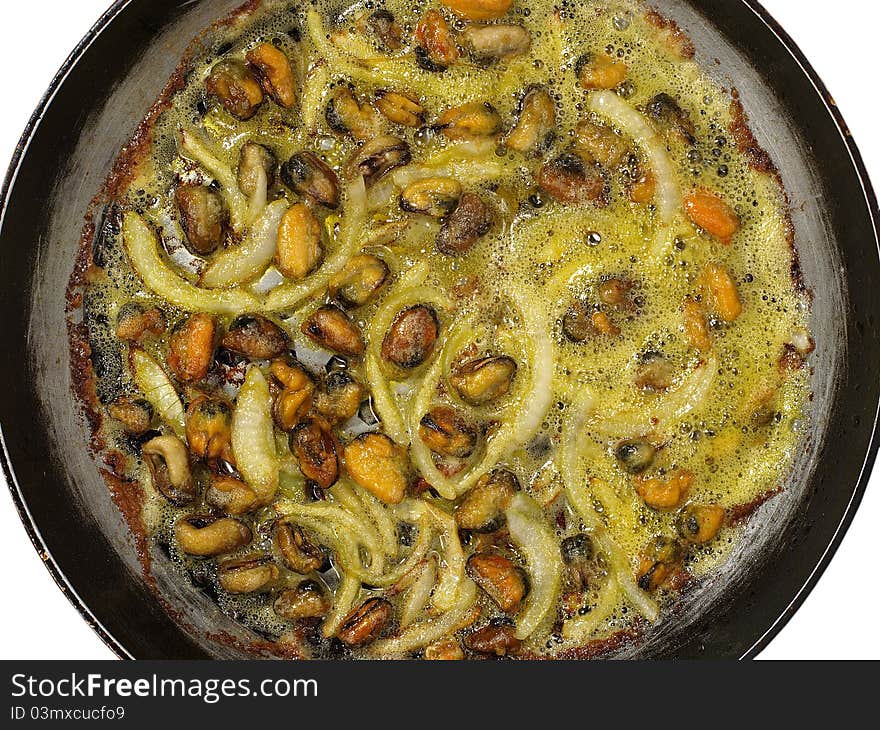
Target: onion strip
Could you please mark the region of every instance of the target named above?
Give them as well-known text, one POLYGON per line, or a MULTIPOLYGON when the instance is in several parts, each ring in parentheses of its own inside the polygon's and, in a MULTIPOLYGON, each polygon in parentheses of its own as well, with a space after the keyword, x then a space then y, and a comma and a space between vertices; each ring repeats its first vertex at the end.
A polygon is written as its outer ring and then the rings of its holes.
POLYGON ((492 74, 477 66, 460 62, 446 70, 443 76, 422 70, 415 66, 412 57, 383 57, 361 58, 352 54, 353 46, 344 46, 334 42, 325 28, 320 11, 312 9, 307 12, 306 23, 307 33, 317 52, 328 64, 331 75, 344 76, 379 87, 398 86, 420 96, 433 98, 437 102, 457 100, 464 95, 469 99, 483 99, 490 95, 494 83, 492 74))
POLYGON ((361 589, 361 583, 355 576, 343 571, 340 583, 335 593, 334 605, 322 624, 322 634, 324 638, 330 638, 336 635, 344 619, 353 608, 361 589))
POLYGON ((398 554, 399 547, 396 527, 387 507, 371 493, 358 485, 354 485, 353 490, 363 505, 368 516, 376 526, 382 547, 386 555, 390 557, 398 554))
MULTIPOLYGON (((530 380, 519 400, 521 410, 516 418, 504 422, 488 443, 480 460, 464 472, 452 478, 446 477, 435 467, 429 450, 421 440, 413 438, 411 446, 413 461, 424 477, 439 494, 447 499, 454 499, 466 492, 485 474, 517 447, 527 442, 538 430, 552 403, 553 349, 548 333, 546 318, 541 308, 527 302, 521 292, 509 293, 520 311, 524 338, 524 353, 531 349, 529 366, 530 380)), ((413 405, 410 426, 412 432, 417 433, 419 421, 427 411, 443 372, 443 357, 434 364, 422 383, 413 405)), ((454 335, 450 333, 446 344, 458 342, 454 335)), ((463 326, 459 332, 467 330, 463 326)))
POLYGON ((615 574, 609 573, 593 605, 587 614, 579 615, 565 621, 562 628, 563 639, 580 643, 586 642, 611 614, 618 603, 620 590, 615 574))
POLYGON ((405 628, 412 624, 423 611, 428 604, 437 576, 436 560, 428 560, 421 567, 417 576, 407 592, 402 603, 400 623, 401 627, 405 628))
POLYGON ((402 656, 422 648, 442 638, 447 637, 473 623, 479 615, 479 609, 475 605, 477 597, 477 589, 472 581, 466 580, 462 585, 454 608, 438 617, 429 619, 413 624, 401 632, 398 636, 376 642, 371 650, 375 656, 402 656))
POLYGON ((640 406, 622 409, 605 415, 595 414, 588 422, 590 430, 600 435, 616 439, 635 438, 648 434, 667 431, 692 412, 702 406, 708 397, 715 379, 718 366, 716 357, 712 355, 694 369, 679 385, 674 391, 659 398, 654 406, 640 406))
POLYGON ((539 506, 529 497, 521 493, 515 496, 506 512, 507 522, 511 539, 525 558, 529 574, 530 589, 524 608, 517 621, 516 636, 522 640, 530 636, 553 612, 561 586, 562 578, 562 562, 553 530, 547 525, 539 506))
POLYGON ((427 266, 418 265, 405 274, 397 283, 394 289, 377 310, 368 327, 365 366, 368 385, 372 394, 374 407, 382 423, 383 431, 393 440, 399 444, 405 445, 409 443, 410 437, 403 417, 392 392, 390 384, 383 372, 381 348, 385 335, 399 311, 408 304, 417 303, 429 304, 442 309, 451 309, 452 303, 446 296, 430 288, 421 286, 427 274, 427 266))
POLYGON ((674 167, 663 141, 644 116, 614 92, 608 91, 598 91, 591 94, 587 103, 589 110, 607 118, 622 131, 633 139, 642 149, 647 157, 657 183, 656 199, 659 216, 664 225, 669 226, 680 212, 682 205, 682 194, 676 181, 674 167))
POLYGON ((379 541, 378 532, 373 525, 366 523, 340 504, 326 503, 301 504, 284 501, 276 503, 276 511, 295 520, 302 519, 310 519, 322 522, 336 530, 342 535, 349 536, 366 549, 370 555, 371 561, 370 570, 372 577, 377 577, 382 574, 383 570, 374 568, 384 554, 379 541))
POLYGON ((629 558, 625 552, 612 537, 593 506, 590 497, 576 476, 576 462, 578 450, 578 439, 594 408, 594 399, 589 394, 572 407, 573 413, 563 426, 562 443, 559 451, 562 455, 560 469, 565 485, 566 496, 571 506, 579 515, 602 551, 607 555, 610 566, 621 589, 629 601, 644 617, 653 622, 659 617, 659 605, 639 588, 635 580, 629 558))
POLYGON ((371 518, 367 515, 362 502, 354 491, 348 484, 337 482, 333 490, 333 495, 346 512, 352 515, 365 535, 369 536, 369 546, 373 547, 370 551, 370 570, 377 575, 385 573, 385 560, 386 556, 385 547, 382 543, 382 538, 377 527, 371 518))
POLYGON ((143 350, 139 349, 131 349, 130 359, 134 380, 139 389, 161 417, 172 429, 179 438, 185 439, 185 412, 180 398, 172 382, 159 363, 143 350))
POLYGON ((321 59, 310 67, 306 74, 302 89, 300 106, 303 125, 310 134, 316 133, 318 129, 318 121, 321 115, 321 110, 324 106, 324 100, 330 81, 330 73, 325 61, 321 59))
POLYGON ((380 575, 362 562, 359 544, 359 540, 353 535, 343 529, 339 525, 316 517, 296 516, 290 516, 288 519, 316 534, 321 542, 332 549, 336 557, 336 562, 341 570, 357 578, 360 582, 375 586, 379 584, 380 575))
POLYGON ((280 463, 277 457, 271 411, 271 396, 268 382, 260 369, 253 364, 248 370, 244 382, 239 391, 232 416, 231 435, 232 447, 238 470, 246 482, 254 489, 260 504, 269 504, 275 496, 278 487, 280 463))
POLYGON ((200 285, 210 288, 230 287, 251 279, 262 273, 270 263, 275 255, 278 233, 281 221, 287 209, 286 201, 279 200, 272 203, 263 210, 240 245, 227 248, 211 261, 201 276, 200 285))
POLYGON ((399 514, 409 521, 420 521, 426 518, 438 528, 443 549, 443 563, 440 567, 439 580, 432 599, 432 606, 441 611, 447 611, 456 605, 456 599, 460 587, 465 580, 465 555, 459 539, 457 525, 453 517, 438 507, 423 500, 409 499, 398 507, 399 514))
MULTIPOLYGON (((368 568, 363 566, 358 545, 363 545, 373 558, 377 542, 365 533, 365 528, 350 516, 339 518, 339 513, 299 508, 318 507, 323 505, 305 505, 284 500, 276 503, 275 508, 278 513, 286 516, 296 523, 313 531, 336 552, 339 563, 347 571, 372 587, 381 588, 392 586, 425 559, 434 538, 430 521, 427 517, 419 520, 419 536, 405 560, 390 570, 380 574, 372 567, 374 563, 368 568)), ((329 505, 335 509, 342 509, 337 506, 329 505)))
POLYGON ((145 221, 136 212, 126 212, 123 221, 123 240, 130 262, 146 287, 170 303, 187 311, 198 311, 216 314, 233 315, 246 311, 257 311, 260 307, 259 299, 246 291, 238 289, 222 291, 209 291, 195 286, 171 269, 163 260, 159 252, 157 238, 145 221))

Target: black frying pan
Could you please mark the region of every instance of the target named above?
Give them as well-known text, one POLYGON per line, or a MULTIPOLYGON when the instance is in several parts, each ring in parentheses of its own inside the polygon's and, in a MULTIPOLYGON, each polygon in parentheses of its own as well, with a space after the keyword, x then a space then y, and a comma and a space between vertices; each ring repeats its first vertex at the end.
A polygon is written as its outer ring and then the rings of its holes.
MULTIPOLYGON (((4 188, 0 240, 0 307, 5 333, 0 365, 5 385, 0 404, 3 468, 25 526, 53 576, 85 618, 116 653, 127 658, 247 657, 248 633, 220 613, 207 597, 175 577, 161 553, 154 554, 154 577, 167 606, 162 605, 142 576, 132 540, 86 447, 88 433, 71 394, 64 294, 88 203, 105 178, 114 157, 156 97, 191 39, 241 0, 120 0, 103 16, 64 65, 31 120, 16 151, 4 188)), ((655 0, 661 12, 678 21, 695 40, 701 60, 725 83, 738 88, 758 139, 774 158, 790 195, 804 278, 814 295, 812 328, 819 346, 814 356, 813 401, 810 431, 783 493, 763 506, 749 524, 747 536, 726 566, 679 601, 671 618, 619 656, 662 657, 754 657, 792 616, 828 564, 862 497, 879 443, 876 430, 880 381, 874 368, 880 360, 877 320, 880 315, 877 203, 856 146, 826 89, 790 38, 754 0, 655 0)))

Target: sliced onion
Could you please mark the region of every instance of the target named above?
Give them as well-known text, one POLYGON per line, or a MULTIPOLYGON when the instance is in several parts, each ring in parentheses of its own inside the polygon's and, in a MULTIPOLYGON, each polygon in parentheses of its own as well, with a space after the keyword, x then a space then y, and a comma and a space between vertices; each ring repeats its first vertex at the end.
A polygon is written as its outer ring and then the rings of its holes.
POLYGON ((694 369, 674 391, 662 396, 653 405, 632 407, 619 410, 609 414, 595 414, 587 423, 590 430, 597 434, 617 439, 634 438, 651 433, 664 433, 675 427, 683 418, 704 405, 709 395, 717 373, 717 359, 713 354, 694 369))
POLYGON ((341 581, 335 592, 334 605, 322 624, 322 634, 324 638, 330 638, 336 635, 344 619, 353 608, 361 590, 361 582, 354 576, 343 571, 341 575, 341 581))
POLYGON ((376 587, 387 587, 396 583, 424 559, 430 548, 433 537, 430 518, 426 515, 419 519, 419 535, 406 560, 386 571, 381 542, 371 527, 337 504, 303 504, 288 500, 280 500, 274 506, 276 512, 317 533, 337 554, 337 558, 346 571, 356 576, 363 582, 376 587), (364 566, 361 556, 360 546, 365 549, 370 558, 370 567, 364 566))
POLYGON ((520 552, 525 558, 529 575, 530 590, 523 609, 517 620, 516 637, 524 640, 535 632, 554 611, 561 586, 562 574, 562 561, 554 532, 546 522, 540 508, 532 498, 520 493, 515 496, 505 514, 511 539, 520 552))
POLYGON ((405 628, 412 624, 424 610, 428 603, 437 577, 436 560, 429 560, 424 562, 417 576, 407 592, 402 603, 400 623, 401 627, 405 628))
POLYGON ((381 585, 381 579, 378 573, 373 571, 371 567, 364 565, 359 541, 354 535, 339 527, 339 523, 330 521, 317 517, 289 515, 289 519, 304 528, 314 533, 321 542, 334 551, 336 563, 340 569, 357 578, 360 582, 375 586, 381 585))
POLYGON ((595 91, 588 98, 588 109, 608 119, 642 148, 648 160, 657 183, 656 204, 661 221, 666 225, 670 225, 682 209, 682 195, 676 180, 675 171, 664 142, 642 114, 615 93, 611 91, 595 91))
POLYGON ((581 644, 589 640, 593 634, 597 631, 613 612, 619 601, 619 587, 615 575, 611 572, 607 577, 594 603, 589 612, 583 615, 578 615, 567 620, 563 623, 562 634, 564 639, 581 644))
POLYGON ((252 365, 247 372, 246 378, 238 393, 232 418, 231 435, 232 446, 238 470, 244 479, 254 490, 260 503, 265 505, 271 502, 277 492, 280 465, 276 452, 273 424, 271 414, 271 396, 268 383, 259 367, 252 365))
POLYGON ((365 360, 367 379, 373 398, 373 405, 382 423, 383 431, 397 443, 404 445, 409 444, 410 438, 402 413, 392 392, 392 388, 382 369, 381 345, 386 334, 397 314, 406 306, 417 303, 431 305, 442 310, 452 309, 452 302, 443 294, 431 288, 417 285, 423 278, 422 273, 427 273, 426 267, 416 267, 400 280, 391 294, 382 304, 376 312, 368 328, 367 337, 368 344, 365 360))
POLYGON ((233 315, 249 311, 257 311, 260 307, 260 300, 245 290, 209 291, 195 286, 171 269, 163 260, 159 252, 157 239, 152 230, 136 212, 126 212, 123 221, 123 240, 132 266, 146 287, 170 303, 187 311, 200 311, 218 314, 233 315))
POLYGON ((255 183, 254 191, 249 199, 249 210, 248 219, 252 224, 256 222, 262 214, 268 202, 268 192, 269 182, 266 170, 261 164, 257 168, 257 179, 255 183))
POLYGON ((426 518, 439 530, 440 541, 443 549, 443 563, 440 568, 440 577, 432 599, 432 606, 441 611, 447 611, 455 605, 459 588, 465 580, 465 557, 459 538, 457 525, 453 517, 438 507, 423 500, 410 499, 398 505, 398 514, 408 521, 420 521, 426 518))
POLYGON ((385 547, 382 543, 382 538, 377 527, 365 510, 364 505, 349 484, 340 481, 335 484, 333 490, 333 497, 356 521, 358 528, 366 538, 363 542, 368 545, 370 556, 369 569, 378 575, 385 573, 385 547))
POLYGON ((375 656, 402 656, 423 648, 435 641, 450 636, 459 630, 473 623, 479 615, 479 609, 476 605, 477 591, 475 584, 469 580, 464 580, 456 598, 455 607, 436 618, 428 619, 414 624, 403 630, 398 636, 377 642, 372 646, 371 651, 375 656))
POLYGON ((326 62, 322 59, 310 67, 307 73, 303 84, 300 104, 302 121, 305 129, 312 133, 317 131, 319 121, 324 104, 324 100, 331 78, 330 71, 326 62))
POLYGON ((571 415, 564 424, 562 436, 560 469, 565 485, 566 498, 571 506, 578 514, 601 550, 607 556, 610 566, 621 589, 633 607, 646 618, 653 622, 659 617, 659 605, 639 588, 635 580, 630 558, 611 535, 593 506, 591 498, 584 479, 578 479, 576 465, 578 457, 579 440, 584 430, 586 421, 591 418, 595 407, 595 402, 590 394, 585 394, 581 401, 573 406, 571 415))
POLYGON ((180 398, 172 382, 159 363, 143 350, 139 349, 132 349, 130 359, 134 380, 140 390, 159 415, 172 429, 179 438, 185 438, 185 411, 180 398))
POLYGON ((181 133, 181 154, 196 162, 210 174, 221 185, 221 190, 230 212, 230 218, 233 229, 237 232, 243 231, 250 222, 251 207, 247 197, 243 195, 238 187, 236 176, 230 167, 221 161, 210 147, 209 143, 193 130, 184 129, 181 133))
MULTIPOLYGON (((424 477, 439 494, 447 499, 454 499, 463 494, 516 448, 529 441, 540 427, 552 403, 552 380, 555 367, 552 343, 549 336, 548 317, 542 308, 526 301, 525 295, 517 291, 509 294, 519 309, 522 320, 523 349, 520 359, 528 358, 530 380, 509 410, 503 423, 488 443, 480 460, 462 473, 452 478, 446 477, 436 467, 427 446, 419 439, 413 438, 411 445, 413 461, 424 477)), ((444 353, 434 364, 425 377, 411 409, 410 431, 417 433, 419 421, 428 410, 443 372, 448 353, 444 353)), ((444 349, 458 347, 460 336, 468 331, 467 320, 461 320, 448 336, 444 349)))
POLYGON ((386 505, 368 491, 357 485, 352 488, 362 503, 368 516, 376 525, 382 547, 386 555, 390 557, 397 555, 399 551, 399 546, 396 526, 386 505))
POLYGON ((287 209, 286 201, 279 200, 272 203, 263 210, 240 245, 225 249, 208 265, 201 277, 200 285, 210 288, 230 287, 254 278, 265 270, 275 255, 278 233, 281 221, 287 209))
POLYGON ((450 68, 442 75, 422 70, 414 66, 411 59, 402 57, 376 56, 369 58, 359 58, 350 52, 357 49, 332 42, 325 28, 320 10, 310 9, 306 15, 306 29, 309 37, 318 53, 328 64, 330 75, 343 76, 379 87, 388 86, 399 86, 421 97, 434 99, 438 106, 454 102, 461 103, 466 100, 484 99, 491 95, 495 76, 483 68, 461 61, 450 68))

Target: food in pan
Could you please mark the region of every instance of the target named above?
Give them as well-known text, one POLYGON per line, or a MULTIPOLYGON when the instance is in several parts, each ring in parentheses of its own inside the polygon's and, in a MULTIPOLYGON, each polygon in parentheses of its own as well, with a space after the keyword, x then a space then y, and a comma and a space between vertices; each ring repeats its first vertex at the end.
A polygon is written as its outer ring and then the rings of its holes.
POLYGON ((434 659, 590 656, 611 650, 661 624, 684 587, 709 578, 737 544, 743 520, 779 488, 798 445, 809 394, 809 301, 800 278, 783 189, 771 161, 754 141, 738 100, 703 73, 685 33, 653 11, 632 2, 524 3, 507 0, 446 0, 428 4, 389 0, 385 3, 252 3, 216 27, 198 44, 117 164, 72 289, 82 299, 83 325, 73 328, 73 346, 90 348, 90 367, 78 376, 115 492, 150 550, 162 550, 227 613, 292 655, 434 659))

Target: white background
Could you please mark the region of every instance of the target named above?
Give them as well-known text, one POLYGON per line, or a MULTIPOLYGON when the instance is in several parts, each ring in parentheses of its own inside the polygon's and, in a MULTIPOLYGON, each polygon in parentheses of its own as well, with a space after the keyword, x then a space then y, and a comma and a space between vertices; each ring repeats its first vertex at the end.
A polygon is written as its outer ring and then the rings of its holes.
MULTIPOLYGON (((842 546, 822 580, 791 622, 762 654, 763 659, 880 659, 880 622, 874 614, 880 592, 875 554, 878 549, 875 526, 880 519, 880 477, 876 473, 862 506, 842 546)), ((793 36, 827 84, 848 121, 876 183, 880 186, 880 137, 877 133, 878 103, 876 84, 876 33, 880 12, 874 3, 863 0, 836 0, 831 12, 827 2, 816 0, 764 0, 764 5, 793 36)), ((6 489, 0 495, 0 553, 3 557, 4 595, 0 603, 0 658, 112 659, 112 653, 94 634, 55 585, 30 544, 6 489)), ((108 5, 109 0, 31 0, 27 2, 4 2, 0 39, 3 108, 0 117, 0 163, 4 168, 30 115, 53 76, 71 50, 108 5)))

